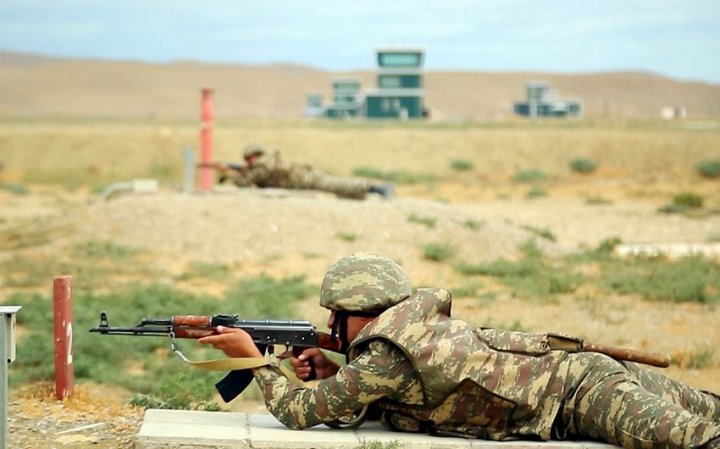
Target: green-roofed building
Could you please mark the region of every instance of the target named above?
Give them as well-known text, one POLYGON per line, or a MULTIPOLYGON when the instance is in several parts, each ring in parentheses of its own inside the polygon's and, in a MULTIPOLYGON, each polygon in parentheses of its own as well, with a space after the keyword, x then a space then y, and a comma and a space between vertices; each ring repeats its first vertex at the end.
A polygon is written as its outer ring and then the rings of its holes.
POLYGON ((420 118, 424 117, 424 92, 422 68, 424 53, 421 49, 378 49, 377 54, 378 71, 377 78, 377 88, 364 91, 365 98, 363 115, 369 118, 394 118, 399 119, 420 118))
POLYGON ((331 118, 343 118, 362 117, 372 119, 413 119, 425 117, 423 77, 422 69, 424 54, 422 49, 392 48, 378 49, 376 54, 378 67, 376 88, 362 90, 360 80, 355 78, 338 78, 333 81, 333 102, 324 109, 324 116, 331 118))

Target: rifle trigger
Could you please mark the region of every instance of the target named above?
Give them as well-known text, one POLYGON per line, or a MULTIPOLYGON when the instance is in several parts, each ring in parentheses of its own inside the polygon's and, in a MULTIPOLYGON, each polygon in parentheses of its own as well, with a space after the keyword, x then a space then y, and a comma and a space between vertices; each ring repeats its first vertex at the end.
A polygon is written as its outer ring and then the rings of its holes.
POLYGON ((175 333, 172 331, 168 334, 171 340, 171 349, 173 353, 174 353, 178 352, 175 340, 175 333))

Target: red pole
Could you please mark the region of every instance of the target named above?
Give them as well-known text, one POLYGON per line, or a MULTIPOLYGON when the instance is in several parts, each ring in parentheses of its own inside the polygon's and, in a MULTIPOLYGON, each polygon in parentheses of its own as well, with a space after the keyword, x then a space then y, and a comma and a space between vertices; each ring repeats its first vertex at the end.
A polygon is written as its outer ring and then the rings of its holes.
MULTIPOLYGON (((213 89, 209 88, 202 88, 201 115, 201 163, 208 163, 212 161, 212 151, 213 111, 213 89)), ((200 189, 204 191, 211 191, 213 184, 213 170, 210 166, 205 166, 200 169, 200 189)))
POLYGON ((72 348, 72 311, 71 276, 63 275, 54 278, 53 287, 54 310, 55 370, 56 398, 62 400, 72 396, 74 381, 74 372, 72 348))

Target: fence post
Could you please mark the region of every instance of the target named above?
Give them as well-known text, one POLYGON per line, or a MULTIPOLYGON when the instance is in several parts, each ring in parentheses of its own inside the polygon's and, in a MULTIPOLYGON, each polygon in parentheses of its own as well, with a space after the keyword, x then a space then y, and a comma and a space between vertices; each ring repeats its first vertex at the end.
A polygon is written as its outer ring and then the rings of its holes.
POLYGON ((7 444, 7 437, 8 417, 7 413, 8 399, 8 365, 14 361, 15 355, 15 316, 21 308, 20 306, 0 306, 0 449, 5 449, 7 444))
POLYGON ((55 385, 56 399, 61 400, 72 396, 74 383, 74 371, 72 347, 73 332, 72 325, 72 295, 71 290, 72 278, 68 275, 54 277, 53 288, 54 310, 54 335, 55 365, 55 385))
MULTIPOLYGON (((202 88, 201 113, 201 163, 208 163, 212 161, 213 143, 212 139, 213 127, 213 89, 209 88, 202 88)), ((214 169, 208 166, 203 166, 200 170, 200 190, 207 191, 211 191, 214 182, 213 178, 214 174, 214 169)))

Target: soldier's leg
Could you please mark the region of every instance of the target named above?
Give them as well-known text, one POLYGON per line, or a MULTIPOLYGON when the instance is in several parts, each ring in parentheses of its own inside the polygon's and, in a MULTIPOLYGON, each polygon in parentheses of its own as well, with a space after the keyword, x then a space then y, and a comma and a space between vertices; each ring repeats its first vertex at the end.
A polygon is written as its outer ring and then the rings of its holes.
POLYGON ((720 423, 720 396, 708 391, 699 390, 676 380, 669 378, 660 372, 655 371, 637 364, 625 362, 623 364, 637 381, 642 388, 667 400, 676 403, 692 413, 698 415, 705 417, 720 423))
POLYGON ((583 353, 572 356, 575 360, 572 377, 575 381, 574 390, 564 403, 562 415, 563 424, 569 434, 589 437, 613 443, 628 448, 653 447, 681 448, 696 447, 720 448, 720 424, 702 416, 695 415, 678 404, 645 390, 624 365, 603 355, 583 353))
POLYGON ((312 169, 307 171, 298 180, 299 188, 318 190, 336 194, 336 195, 347 198, 360 199, 364 198, 369 191, 370 185, 367 181, 360 179, 355 179, 335 177, 319 171, 312 169))

